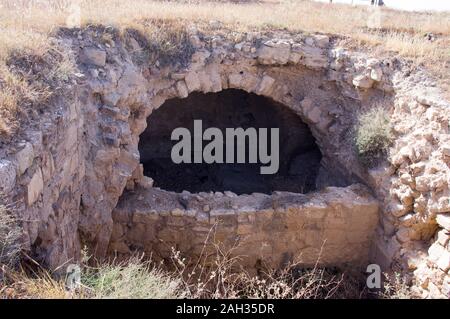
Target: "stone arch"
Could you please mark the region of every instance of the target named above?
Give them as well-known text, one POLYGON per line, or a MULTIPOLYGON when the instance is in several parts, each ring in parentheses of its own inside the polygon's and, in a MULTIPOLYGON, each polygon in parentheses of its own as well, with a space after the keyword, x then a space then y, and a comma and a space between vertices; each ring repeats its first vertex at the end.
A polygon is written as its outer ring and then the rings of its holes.
MULTIPOLYGON (((325 237, 331 241, 332 245, 327 245, 324 263, 329 265, 360 264, 367 260, 371 235, 378 217, 378 206, 364 187, 357 185, 339 188, 331 188, 319 193, 313 193, 306 196, 301 194, 276 193, 271 195, 199 194, 169 192, 152 187, 152 183, 143 173, 142 165, 138 167, 127 181, 126 188, 112 214, 114 229, 111 234, 108 250, 111 254, 126 255, 135 250, 150 253, 157 258, 169 258, 168 246, 172 246, 189 255, 196 256, 198 245, 205 241, 205 235, 211 227, 215 227, 223 244, 227 246, 237 238, 244 238, 241 252, 252 251, 253 234, 267 236, 268 250, 264 252, 257 251, 246 259, 245 263, 253 270, 259 258, 266 258, 270 267, 277 267, 299 251, 305 252, 305 264, 311 265, 317 258, 325 237), (324 210, 316 214, 315 231, 300 231, 310 223, 309 210, 324 210), (279 238, 274 239, 270 232, 277 232, 281 241, 298 242, 285 249, 280 246, 279 238), (353 229, 354 238, 344 234, 344 229, 334 223, 353 229), (292 232, 303 233, 304 237, 290 237, 292 232), (129 224, 134 225, 132 229, 127 228, 129 224), (219 221, 221 226, 214 226, 219 221)), ((354 106, 355 100, 341 94, 341 88, 329 81, 323 71, 306 68, 293 69, 289 73, 279 66, 260 66, 251 61, 238 62, 225 66, 214 63, 185 72, 172 74, 169 83, 163 82, 154 90, 147 107, 132 120, 131 126, 136 145, 139 136, 147 128, 147 118, 169 99, 184 99, 194 92, 204 94, 221 92, 228 89, 236 89, 270 98, 295 112, 310 128, 323 155, 323 165, 329 165, 335 169, 333 176, 326 176, 325 180, 336 179, 338 186, 345 186, 358 180, 358 164, 349 145, 342 146, 337 142, 350 126, 352 121, 341 122, 334 117, 339 110, 334 103, 343 101, 345 107, 354 106)))
MULTIPOLYGON (((308 126, 298 115, 289 108, 266 97, 236 89, 226 89, 216 93, 202 93, 192 92, 187 98, 181 99, 174 98, 168 100, 148 117, 146 130, 139 137, 140 162, 144 167, 144 175, 154 179, 154 186, 179 192, 186 190, 193 192, 206 191, 232 191, 239 194, 256 192, 265 193, 279 190, 306 193, 317 189, 316 180, 319 173, 326 174, 325 167, 319 165, 322 155, 308 126), (193 162, 192 154, 188 154, 189 163, 173 163, 171 151, 176 142, 171 140, 171 134, 176 128, 188 128, 190 150, 196 144, 192 136, 196 124, 201 130, 201 134, 210 127, 218 128, 220 135, 220 158, 218 162, 207 164, 202 157, 199 164, 193 162), (236 144, 232 141, 233 149, 229 149, 229 139, 225 131, 237 128, 251 131, 253 142, 245 144, 245 162, 239 164, 233 159, 231 163, 227 159, 227 152, 232 151, 236 157, 236 144), (267 142, 270 162, 262 163, 259 154, 259 142, 267 142), (252 163, 248 162, 250 143, 256 152, 252 163), (261 172, 263 167, 270 167, 275 171, 266 175, 261 172), (273 128, 275 128, 277 137, 275 146, 271 138, 273 128), (268 136, 259 136, 260 127, 268 136), (270 149, 276 147, 276 151, 270 149)), ((202 149, 210 143, 200 138, 202 149)))
MULTIPOLYGON (((87 242, 93 243, 98 256, 105 256, 114 226, 111 212, 116 206, 124 191, 136 187, 151 187, 151 182, 144 175, 140 165, 138 148, 139 136, 146 128, 148 116, 168 99, 175 98, 186 98, 191 92, 219 92, 227 88, 238 89, 270 98, 290 108, 309 126, 323 155, 322 162, 333 169, 335 176, 327 176, 325 180, 347 181, 337 186, 341 186, 364 180, 365 173, 354 154, 350 144, 344 141, 352 124, 352 118, 343 114, 353 114, 351 110, 358 109, 362 101, 377 95, 380 90, 371 88, 375 80, 367 79, 367 69, 359 70, 365 74, 349 85, 347 70, 342 68, 342 57, 323 48, 298 47, 286 56, 276 57, 276 47, 263 46, 261 52, 257 53, 258 58, 245 55, 230 57, 220 54, 213 56, 206 50, 197 50, 192 57, 192 61, 185 70, 173 70, 169 67, 162 70, 156 70, 154 75, 144 72, 136 66, 127 64, 121 72, 115 72, 109 87, 104 84, 94 89, 100 96, 100 105, 95 106, 101 110, 100 128, 103 139, 91 148, 93 166, 87 167, 88 175, 95 177, 89 178, 82 202, 82 216, 80 226, 82 234, 87 234, 87 242), (95 196, 103 198, 99 203, 94 200, 95 196), (330 73, 328 69, 334 63, 334 70, 330 73), (329 62, 330 56, 337 61, 329 62), (96 218, 100 213, 102 220, 96 218), (122 74, 117 80, 117 73, 122 74)), ((97 126, 92 130, 98 130, 97 126)))
MULTIPOLYGON (((336 110, 330 109, 328 104, 315 100, 316 95, 312 95, 296 92, 296 90, 285 86, 286 80, 277 74, 271 74, 272 67, 253 65, 241 67, 239 62, 221 70, 217 67, 206 66, 193 72, 181 73, 176 73, 173 85, 168 88, 160 88, 154 96, 150 98, 149 104, 131 126, 138 128, 133 132, 135 138, 143 133, 147 126, 147 118, 168 100, 173 99, 185 99, 192 93, 217 93, 229 89, 241 90, 268 98, 286 107, 295 113, 310 129, 322 154, 322 166, 327 167, 333 167, 332 174, 323 178, 333 181, 327 185, 326 180, 322 181, 323 186, 329 185, 344 186, 352 182, 360 182, 362 174, 360 165, 350 145, 338 145, 335 138, 343 132, 348 131, 349 123, 340 124, 335 121, 331 112, 336 110), (331 125, 334 132, 330 134, 329 129, 331 125)), ((306 71, 308 75, 317 73, 318 81, 325 81, 321 72, 317 70, 302 70, 293 73, 294 77, 306 71)), ((278 72, 278 66, 273 68, 278 72)))

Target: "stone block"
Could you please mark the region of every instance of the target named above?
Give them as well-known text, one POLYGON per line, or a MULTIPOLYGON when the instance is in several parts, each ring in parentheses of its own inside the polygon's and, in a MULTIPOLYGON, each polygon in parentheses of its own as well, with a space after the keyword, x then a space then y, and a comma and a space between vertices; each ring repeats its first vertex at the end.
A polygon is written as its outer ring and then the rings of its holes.
POLYGON ((264 75, 259 84, 257 91, 258 94, 268 94, 270 93, 272 88, 275 81, 276 80, 267 75, 264 75))
POLYGON ((26 142, 24 146, 20 151, 16 153, 16 159, 18 166, 18 172, 19 176, 21 175, 32 165, 34 157, 34 152, 32 144, 28 142, 26 142))
POLYGON ((179 96, 182 98, 186 98, 188 96, 189 92, 185 82, 183 81, 178 81, 176 84, 176 88, 179 96))
POLYGON ((34 174, 32 178, 27 187, 27 202, 29 206, 30 206, 37 201, 43 190, 43 179, 42 172, 40 168, 38 168, 34 174))
POLYGON ((96 48, 91 47, 87 47, 82 50, 80 54, 80 59, 81 63, 102 67, 106 66, 106 52, 103 50, 96 48))
POLYGON ((450 231, 450 213, 448 214, 438 214, 436 217, 436 221, 439 225, 441 227, 447 230, 448 231, 450 231))
POLYGON ((13 188, 15 184, 16 180, 16 169, 14 164, 10 161, 3 159, 1 160, 0 161, 0 191, 6 193, 10 192, 13 188))
POLYGON ((268 65, 273 64, 285 64, 289 61, 290 51, 290 45, 288 42, 280 41, 266 41, 257 51, 258 61, 259 63, 268 65))

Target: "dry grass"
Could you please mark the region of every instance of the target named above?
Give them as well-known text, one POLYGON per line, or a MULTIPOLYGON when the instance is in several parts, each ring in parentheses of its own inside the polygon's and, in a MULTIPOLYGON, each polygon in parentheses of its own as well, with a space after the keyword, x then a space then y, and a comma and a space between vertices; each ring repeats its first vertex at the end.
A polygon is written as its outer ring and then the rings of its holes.
POLYGON ((385 289, 379 292, 368 291, 363 273, 359 269, 343 271, 319 266, 320 255, 315 265, 307 268, 301 264, 301 256, 279 269, 272 269, 261 263, 258 274, 249 273, 239 264, 243 257, 234 253, 237 247, 226 249, 215 238, 215 226, 212 226, 206 239, 199 257, 191 261, 172 248, 171 258, 157 263, 138 255, 132 256, 125 260, 97 263, 88 256, 87 250, 83 249, 80 266, 65 265, 67 274, 57 276, 44 269, 35 261, 25 254, 27 263, 22 263, 21 268, 7 266, 4 259, 0 264, 0 298, 85 299, 102 299, 106 298, 127 299, 174 299, 179 298, 202 299, 242 298, 259 299, 263 298, 276 299, 339 299, 377 297, 386 298, 408 298, 412 296, 408 286, 399 274, 394 277, 386 276, 385 289))
POLYGON ((19 125, 19 121, 20 117, 25 116, 24 112, 25 106, 45 101, 51 94, 48 88, 37 82, 33 83, 27 81, 25 77, 19 75, 14 73, 4 65, 0 65, 0 135, 12 135, 17 129, 19 125))
MULTIPOLYGON (((80 10, 79 20, 82 25, 90 23, 110 25, 119 28, 138 28, 143 19, 185 20, 189 22, 217 20, 240 31, 269 26, 284 28, 295 31, 320 32, 356 36, 360 33, 366 34, 368 24, 375 11, 367 7, 356 7, 336 4, 331 6, 326 4, 300 0, 274 2, 242 3, 237 3, 198 1, 197 2, 136 0, 132 1, 108 0, 88 0, 70 1, 52 0, 44 1, 30 0, 24 1, 0 0, 3 7, 0 15, 1 27, 23 33, 17 43, 27 46, 30 40, 29 34, 34 33, 32 41, 43 42, 36 34, 46 35, 57 27, 76 20, 69 17, 77 16, 78 10, 72 5, 78 2, 80 10)), ((403 33, 413 35, 422 35, 429 32, 449 36, 450 32, 450 13, 414 13, 398 11, 387 9, 381 9, 380 19, 376 19, 378 28, 386 32, 386 38, 391 33, 403 33)))
POLYGON ((365 297, 367 292, 358 273, 320 267, 316 264, 308 268, 303 267, 300 261, 292 262, 278 269, 272 269, 264 266, 260 269, 258 275, 252 274, 239 266, 240 256, 232 256, 234 248, 227 250, 222 249, 220 244, 214 244, 214 254, 208 253, 204 250, 197 263, 191 264, 185 259, 180 257, 179 252, 173 251, 173 261, 176 269, 175 273, 177 278, 181 278, 182 287, 186 297, 196 299, 224 299, 248 298, 253 299, 331 299, 360 298, 365 297))
POLYGON ((69 287, 65 278, 58 279, 50 273, 42 269, 35 271, 16 270, 0 265, 0 299, 34 298, 41 299, 151 299, 176 299, 180 298, 197 299, 250 299, 353 299, 366 298, 403 299, 415 297, 403 278, 398 274, 391 276, 385 275, 386 279, 383 290, 376 292, 366 290, 364 277, 359 273, 349 273, 315 266, 307 269, 301 268, 294 264, 288 265, 281 269, 268 271, 256 276, 236 267, 237 258, 231 258, 228 252, 224 254, 218 250, 212 263, 203 260, 193 268, 188 268, 178 252, 174 252, 173 260, 176 264, 175 271, 169 271, 167 265, 154 264, 139 257, 132 257, 128 260, 120 263, 112 263, 91 267, 84 264, 81 269, 81 279, 78 285, 69 287))
MULTIPOLYGON (((79 19, 80 25, 93 24, 111 25, 119 29, 131 28, 139 30, 142 26, 142 21, 146 19, 160 19, 181 22, 207 22, 214 20, 221 22, 237 31, 246 31, 250 29, 261 29, 269 27, 284 28, 294 31, 319 32, 349 36, 357 40, 371 44, 380 44, 388 50, 397 50, 406 56, 431 58, 428 53, 436 51, 437 58, 442 58, 437 48, 446 44, 450 35, 450 13, 413 13, 384 9, 380 9, 380 19, 376 18, 378 32, 369 32, 367 27, 376 11, 370 8, 335 4, 331 6, 327 4, 298 0, 260 3, 232 3, 200 1, 196 2, 135 0, 131 2, 118 0, 83 0, 75 1, 53 0, 44 1, 32 0, 0 0, 0 27, 2 31, 0 38, 0 57, 8 56, 12 50, 24 50, 31 49, 37 54, 43 54, 50 44, 47 35, 59 27, 68 24, 76 25, 79 19), (433 33, 438 36, 438 41, 430 42, 423 35, 427 33, 433 33)), ((445 49, 448 58, 448 45, 445 49)))
POLYGON ((21 246, 20 240, 22 235, 21 230, 15 218, 4 206, 0 205, 0 265, 13 266, 19 261, 21 246))
POLYGON ((71 299, 168 299, 187 298, 191 299, 244 298, 259 299, 263 298, 278 299, 318 299, 341 298, 358 298, 365 297, 365 292, 362 282, 345 273, 318 267, 307 269, 300 269, 295 265, 289 265, 282 269, 269 271, 258 276, 251 275, 241 269, 236 268, 236 259, 226 255, 218 254, 213 263, 198 264, 195 268, 188 271, 177 252, 172 259, 177 263, 176 271, 169 271, 167 265, 159 264, 154 264, 139 257, 132 257, 128 260, 120 263, 111 262, 94 267, 82 265, 81 279, 78 285, 69 287, 65 278, 58 279, 46 270, 40 269, 36 271, 14 270, 0 265, 0 289, 0 299, 6 298, 71 299))
MULTIPOLYGON (((57 47, 51 36, 61 26, 84 26, 90 24, 99 24, 113 26, 123 33, 130 29, 139 31, 148 38, 151 47, 167 54, 163 55, 162 63, 170 63, 179 52, 184 52, 176 43, 181 43, 184 48, 188 44, 183 32, 185 25, 197 24, 203 31, 211 31, 210 21, 220 21, 229 36, 252 30, 286 29, 295 32, 319 32, 347 36, 346 45, 370 48, 377 47, 375 54, 388 51, 396 52, 404 57, 411 58, 418 64, 425 64, 443 83, 446 88, 449 84, 450 52, 450 13, 413 13, 382 9, 378 11, 369 7, 354 7, 347 5, 319 3, 303 0, 267 1, 233 3, 225 1, 162 1, 140 0, 127 1, 117 0, 0 0, 0 116, 0 135, 10 135, 14 134, 22 107, 23 97, 36 96, 38 90, 46 88, 35 86, 36 79, 30 79, 23 75, 11 74, 6 65, 12 55, 31 55, 38 58, 44 58, 57 47), (437 38, 432 41, 428 40, 424 35, 432 32, 437 38), (165 20, 163 24, 144 23, 145 21, 165 20), (174 32, 160 32, 169 29, 174 32)), ((65 80, 75 71, 70 58, 63 54, 53 72, 53 76, 59 80, 65 80)))

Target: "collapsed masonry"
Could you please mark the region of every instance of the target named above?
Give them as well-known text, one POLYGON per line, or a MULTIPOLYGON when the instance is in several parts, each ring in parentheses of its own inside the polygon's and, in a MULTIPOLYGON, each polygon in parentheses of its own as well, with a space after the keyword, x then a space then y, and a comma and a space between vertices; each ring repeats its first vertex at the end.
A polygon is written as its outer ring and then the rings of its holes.
POLYGON ((145 49, 140 39, 129 37, 122 41, 113 31, 89 29, 66 34, 63 39, 77 54, 81 72, 71 94, 50 107, 36 129, 29 130, 21 144, 0 150, 0 188, 16 206, 23 225, 25 240, 34 257, 53 268, 78 258, 81 246, 86 244, 99 258, 111 254, 126 255, 134 251, 145 251, 163 259, 168 257, 168 249, 172 246, 188 256, 195 256, 213 227, 218 241, 228 247, 238 241, 238 253, 245 255, 244 264, 252 269, 262 262, 274 267, 299 257, 306 265, 317 260, 330 265, 366 265, 369 261, 381 264, 386 269, 402 269, 413 277, 416 290, 424 296, 443 297, 449 294, 450 166, 449 104, 441 99, 437 89, 420 71, 406 77, 407 63, 394 58, 369 59, 365 54, 346 50, 324 35, 293 35, 279 32, 271 36, 250 32, 237 44, 219 35, 199 37, 196 30, 191 30, 192 57, 186 66, 161 66, 138 63, 134 55, 145 49), (185 99, 197 93, 218 93, 229 89, 234 89, 266 97, 290 109, 308 126, 321 154, 320 166, 333 176, 324 176, 319 191, 306 194, 279 192, 268 195, 258 193, 239 195, 229 192, 206 193, 172 192, 152 187, 153 180, 145 175, 139 152, 140 135, 153 123, 146 121, 169 99, 185 99), (351 133, 356 114, 380 103, 390 107, 396 140, 385 163, 368 170, 360 164, 351 144, 351 133), (111 32, 112 40, 105 44, 98 40, 102 32, 111 32))

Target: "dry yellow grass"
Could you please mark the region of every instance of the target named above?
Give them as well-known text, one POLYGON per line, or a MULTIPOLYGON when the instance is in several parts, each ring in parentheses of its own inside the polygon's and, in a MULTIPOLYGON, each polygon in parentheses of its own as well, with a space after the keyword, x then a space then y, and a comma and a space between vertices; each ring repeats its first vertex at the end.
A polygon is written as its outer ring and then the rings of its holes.
MULTIPOLYGON (((54 29, 67 23, 77 23, 78 15, 82 26, 88 23, 110 25, 120 28, 139 28, 143 19, 166 19, 192 22, 217 20, 233 27, 238 31, 244 31, 249 28, 260 28, 270 26, 297 31, 332 33, 358 38, 363 35, 362 39, 369 40, 372 36, 375 43, 380 43, 380 34, 367 33, 367 25, 379 14, 372 7, 354 7, 347 5, 331 5, 299 0, 259 3, 231 3, 199 1, 192 3, 174 1, 168 2, 145 0, 124 1, 118 0, 81 0, 77 1, 57 0, 0 0, 0 27, 3 31, 0 37, 1 53, 6 54, 12 49, 23 48, 33 48, 40 51, 48 44, 46 35, 54 29)), ((422 36, 426 33, 433 33, 444 36, 450 36, 450 13, 413 13, 384 9, 380 9, 380 18, 376 20, 386 39, 387 48, 391 49, 391 43, 397 43, 399 33, 403 34, 402 42, 417 46, 434 46, 422 36)), ((393 50, 399 47, 393 46, 393 50)))
MULTIPOLYGON (((272 0, 239 3, 198 1, 103 0, 0 0, 0 66, 0 88, 2 92, 0 96, 0 134, 10 133, 14 131, 14 117, 18 110, 24 84, 10 86, 4 82, 9 75, 4 66, 5 62, 13 52, 43 56, 53 46, 49 36, 60 26, 73 25, 99 24, 112 26, 122 30, 127 28, 138 29, 148 35, 156 30, 143 25, 142 21, 154 19, 171 21, 172 24, 183 25, 194 23, 208 27, 208 22, 213 20, 222 22, 224 27, 237 31, 242 31, 277 28, 306 32, 318 32, 341 35, 349 38, 346 44, 368 48, 377 47, 377 53, 381 52, 392 51, 426 66, 447 86, 449 81, 450 53, 450 13, 413 13, 367 7, 354 7, 346 5, 320 3, 303 0, 272 0), (431 32, 438 38, 434 41, 429 41, 424 35, 431 32), (375 28, 367 28, 374 24, 375 28)), ((60 68, 63 75, 74 71, 66 59, 66 64, 60 68)))

